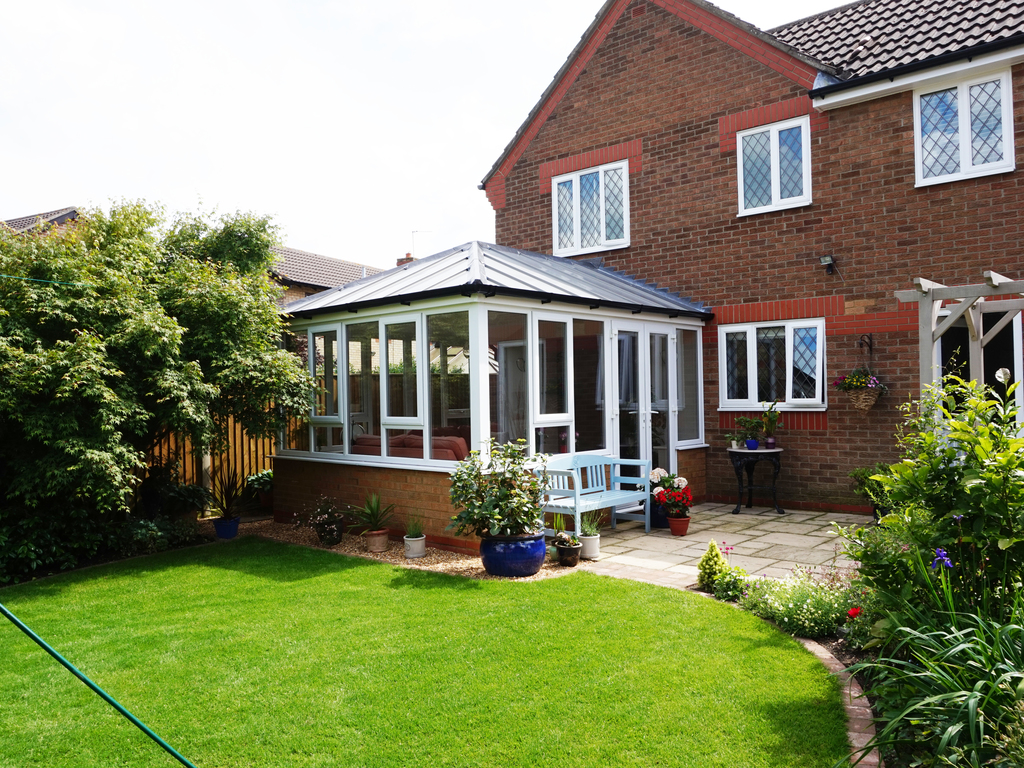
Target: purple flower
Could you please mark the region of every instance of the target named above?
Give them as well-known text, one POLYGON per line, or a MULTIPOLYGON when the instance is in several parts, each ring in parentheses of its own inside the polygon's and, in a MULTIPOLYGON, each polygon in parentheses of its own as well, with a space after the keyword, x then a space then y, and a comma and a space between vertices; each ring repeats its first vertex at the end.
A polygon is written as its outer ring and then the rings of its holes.
POLYGON ((954 515, 953 518, 955 521, 959 522, 963 519, 963 515, 954 515))
POLYGON ((947 555, 946 551, 940 547, 935 550, 935 558, 931 566, 933 570, 937 568, 940 563, 947 567, 952 568, 953 564, 947 555))

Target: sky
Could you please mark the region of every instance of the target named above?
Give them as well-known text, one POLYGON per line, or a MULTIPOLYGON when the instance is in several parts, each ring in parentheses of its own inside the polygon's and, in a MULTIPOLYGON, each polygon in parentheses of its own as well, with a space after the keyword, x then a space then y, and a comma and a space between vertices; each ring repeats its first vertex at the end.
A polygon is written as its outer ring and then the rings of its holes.
MULTIPOLYGON (((423 257, 470 240, 494 241, 494 214, 479 185, 601 8, 602 0, 519 0, 503 3, 469 0, 371 2, 298 0, 181 0, 171 3, 142 0, 53 1, 46 4, 7 3, 0 24, 0 70, 6 74, 0 107, 0 220, 72 206, 103 208, 121 200, 145 200, 167 212, 251 212, 272 217, 289 247, 380 267, 390 267, 407 252, 423 257)), ((842 4, 842 0, 719 0, 716 5, 765 30, 842 4)))

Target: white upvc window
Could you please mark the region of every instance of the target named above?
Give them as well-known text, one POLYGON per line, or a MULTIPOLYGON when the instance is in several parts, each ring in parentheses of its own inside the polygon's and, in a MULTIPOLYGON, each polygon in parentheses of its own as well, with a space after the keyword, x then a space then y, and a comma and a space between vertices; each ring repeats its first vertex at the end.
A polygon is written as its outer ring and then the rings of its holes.
POLYGON ((825 326, 823 318, 745 324, 719 326, 720 408, 727 410, 758 409, 777 400, 780 404, 780 410, 821 409, 825 406, 824 368, 825 326))
POLYGON ((624 160, 552 178, 552 202, 553 254, 566 256, 626 247, 630 244, 629 225, 629 169, 628 160, 624 160))
POLYGON ((923 186, 1015 170, 1015 160, 1010 72, 1006 70, 949 84, 940 88, 930 85, 914 92, 915 148, 916 186, 923 186))
POLYGON ((737 151, 739 215, 743 216, 807 205, 811 199, 810 123, 808 115, 793 119, 737 132, 737 151))

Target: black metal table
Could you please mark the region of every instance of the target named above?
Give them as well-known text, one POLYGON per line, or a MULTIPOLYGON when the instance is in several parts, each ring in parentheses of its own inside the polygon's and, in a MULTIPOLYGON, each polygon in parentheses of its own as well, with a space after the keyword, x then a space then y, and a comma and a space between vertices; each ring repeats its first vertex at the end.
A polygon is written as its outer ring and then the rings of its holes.
POLYGON ((778 506, 776 484, 781 467, 780 461, 782 448, 750 450, 745 448, 734 449, 729 447, 728 452, 738 481, 738 502, 732 513, 739 514, 742 503, 744 490, 743 475, 745 470, 747 477, 747 489, 748 497, 746 507, 751 509, 754 489, 765 490, 771 490, 773 505, 778 514, 785 514, 784 510, 778 506), (772 482, 770 486, 753 484, 753 476, 756 463, 762 460, 771 461, 773 468, 772 482))

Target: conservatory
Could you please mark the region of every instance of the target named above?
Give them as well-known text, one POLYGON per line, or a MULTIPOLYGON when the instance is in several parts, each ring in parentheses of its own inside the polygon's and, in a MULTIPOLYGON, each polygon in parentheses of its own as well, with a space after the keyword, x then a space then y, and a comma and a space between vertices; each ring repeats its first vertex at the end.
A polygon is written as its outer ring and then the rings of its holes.
POLYGON ((651 460, 651 464, 676 472, 681 452, 703 448, 701 328, 713 315, 704 306, 589 261, 577 261, 477 242, 472 242, 289 304, 293 346, 309 366, 321 389, 308 423, 296 424, 282 435, 275 467, 279 486, 286 484, 284 503, 297 504, 311 486, 333 487, 344 496, 344 483, 329 483, 309 465, 296 472, 296 463, 345 466, 350 481, 382 493, 409 485, 413 473, 447 473, 474 448, 485 447, 490 437, 499 442, 525 440, 531 452, 594 454, 651 460))

